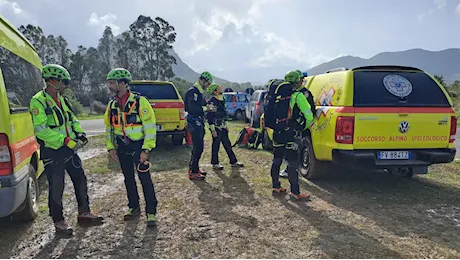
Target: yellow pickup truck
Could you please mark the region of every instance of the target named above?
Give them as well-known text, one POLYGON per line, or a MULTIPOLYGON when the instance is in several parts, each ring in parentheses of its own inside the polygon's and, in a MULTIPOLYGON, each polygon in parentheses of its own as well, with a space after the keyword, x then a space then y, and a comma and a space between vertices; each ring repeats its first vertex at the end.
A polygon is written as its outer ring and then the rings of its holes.
MULTIPOLYGON (((366 66, 352 69, 338 68, 322 74, 305 78, 306 85, 314 97, 317 110, 314 124, 310 130, 305 132, 301 148, 302 172, 305 177, 311 179, 319 178, 322 174, 334 168, 331 164, 364 167, 368 169, 386 169, 400 176, 410 177, 416 174, 425 174, 429 165, 453 162, 456 152, 454 144, 457 127, 457 120, 451 99, 443 86, 430 75, 418 68, 398 66, 366 66)), ((272 130, 265 128, 266 146, 272 139, 272 130)))
POLYGON ((37 215, 39 210, 38 206, 39 188, 37 180, 43 171, 43 165, 39 159, 39 146, 35 138, 31 116, 28 109, 30 98, 37 92, 45 86, 41 76, 41 62, 34 48, 18 30, 0 15, 0 218, 12 215, 23 220, 33 220, 37 215))
POLYGON ((157 136, 171 136, 173 145, 182 145, 185 137, 185 106, 182 98, 177 89, 172 82, 162 81, 140 80, 133 80, 130 84, 130 89, 142 95, 148 99, 154 110, 156 118, 157 130, 157 136))

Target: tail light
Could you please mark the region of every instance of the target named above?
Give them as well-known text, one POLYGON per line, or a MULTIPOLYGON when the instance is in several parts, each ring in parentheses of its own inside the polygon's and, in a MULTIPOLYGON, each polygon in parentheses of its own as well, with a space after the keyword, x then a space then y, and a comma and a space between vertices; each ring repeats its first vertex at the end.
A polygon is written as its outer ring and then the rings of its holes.
POLYGON ((450 134, 450 138, 449 142, 451 143, 455 142, 457 131, 457 118, 454 116, 451 117, 450 134))
POLYGON ((256 104, 256 113, 257 115, 261 114, 261 109, 260 104, 262 103, 258 102, 256 104))
POLYGON ((13 173, 13 163, 11 155, 11 149, 9 144, 8 137, 4 134, 0 134, 0 176, 3 176, 8 175, 13 173))
POLYGON ((186 115, 185 110, 185 106, 183 102, 181 102, 179 106, 180 120, 185 120, 186 115))
POLYGON ((354 117, 350 116, 339 116, 337 119, 336 127, 335 132, 335 139, 337 143, 346 144, 353 144, 354 134, 354 117))
POLYGON ((236 108, 236 95, 235 97, 233 94, 232 99, 233 108, 236 108))

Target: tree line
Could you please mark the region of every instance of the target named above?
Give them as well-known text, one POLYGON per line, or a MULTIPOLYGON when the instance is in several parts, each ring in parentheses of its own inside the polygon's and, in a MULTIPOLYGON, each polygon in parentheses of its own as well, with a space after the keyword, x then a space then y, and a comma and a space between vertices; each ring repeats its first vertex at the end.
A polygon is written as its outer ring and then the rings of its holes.
MULTIPOLYGON (((29 24, 18 28, 21 33, 34 45, 43 64, 53 63, 60 64, 68 69, 72 78, 72 86, 67 93, 78 113, 82 112, 84 106, 91 106, 95 100, 106 104, 109 98, 105 84, 105 78, 110 69, 117 67, 127 68, 138 79, 167 80, 173 82, 182 96, 193 83, 175 76, 172 68, 176 61, 172 53, 177 34, 174 27, 161 17, 152 18, 148 16, 140 15, 129 27, 127 31, 117 36, 113 34, 111 26, 106 27, 96 47, 78 46, 75 52, 70 49, 67 42, 62 36, 46 35, 40 27, 29 24)), ((235 90, 242 90, 253 86, 249 83, 225 83, 223 88, 229 87, 235 90)))

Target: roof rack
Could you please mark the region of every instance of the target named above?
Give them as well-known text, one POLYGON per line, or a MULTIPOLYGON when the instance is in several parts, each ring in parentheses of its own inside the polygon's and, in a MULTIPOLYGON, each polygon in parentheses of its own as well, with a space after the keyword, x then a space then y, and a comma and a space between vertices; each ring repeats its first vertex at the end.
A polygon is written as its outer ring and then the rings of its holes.
POLYGON ((370 66, 363 66, 352 69, 353 71, 358 70, 390 70, 409 71, 418 71, 423 72, 422 70, 417 68, 408 66, 390 65, 372 65, 370 66))
POLYGON ((349 70, 348 69, 344 67, 341 67, 332 69, 326 71, 325 73, 329 73, 343 71, 349 70))

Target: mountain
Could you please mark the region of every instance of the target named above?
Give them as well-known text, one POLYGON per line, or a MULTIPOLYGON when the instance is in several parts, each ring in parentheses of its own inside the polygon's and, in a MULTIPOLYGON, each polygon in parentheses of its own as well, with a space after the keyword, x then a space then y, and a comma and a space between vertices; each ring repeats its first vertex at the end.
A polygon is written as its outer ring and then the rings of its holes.
MULTIPOLYGON (((200 74, 196 72, 192 69, 186 64, 185 64, 174 50, 172 50, 172 55, 176 60, 177 64, 173 65, 173 71, 177 77, 184 79, 191 82, 195 82, 199 79, 200 74)), ((217 84, 230 83, 227 80, 216 77, 214 77, 214 82, 219 83, 217 84)))
POLYGON ((361 66, 376 65, 395 65, 416 67, 425 71, 431 74, 442 75, 447 83, 451 83, 456 80, 460 80, 460 49, 448 49, 440 51, 429 51, 421 49, 410 49, 412 50, 393 52, 386 52, 380 53, 368 59, 350 56, 346 56, 335 59, 329 62, 324 63, 312 68, 308 71, 310 75, 315 75, 323 73, 330 69, 342 67, 350 69, 361 66))

